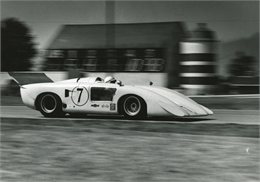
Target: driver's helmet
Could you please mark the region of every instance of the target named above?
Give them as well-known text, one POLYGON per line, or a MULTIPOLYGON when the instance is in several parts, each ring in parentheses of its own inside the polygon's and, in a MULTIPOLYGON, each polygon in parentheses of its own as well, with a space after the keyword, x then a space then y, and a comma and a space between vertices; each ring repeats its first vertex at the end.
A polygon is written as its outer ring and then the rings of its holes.
POLYGON ((111 76, 107 76, 104 80, 105 83, 115 83, 116 81, 116 79, 115 78, 111 76))

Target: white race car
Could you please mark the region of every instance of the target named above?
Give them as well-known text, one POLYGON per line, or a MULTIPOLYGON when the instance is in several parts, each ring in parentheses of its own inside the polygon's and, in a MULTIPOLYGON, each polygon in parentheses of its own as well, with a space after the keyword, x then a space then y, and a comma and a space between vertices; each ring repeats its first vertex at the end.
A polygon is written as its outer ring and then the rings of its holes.
POLYGON ((144 86, 134 85, 125 85, 120 81, 110 77, 103 79, 99 77, 91 77, 71 79, 55 82, 51 82, 51 80, 41 80, 42 83, 25 84, 27 83, 18 75, 8 73, 17 81, 20 86, 20 91, 23 102, 26 106, 39 111, 46 117, 61 117, 68 113, 69 115, 86 114, 102 114, 123 115, 129 118, 143 118, 151 116, 165 116, 186 117, 205 116, 214 114, 211 110, 199 104, 187 97, 173 90, 162 87, 158 87, 151 85, 144 86))

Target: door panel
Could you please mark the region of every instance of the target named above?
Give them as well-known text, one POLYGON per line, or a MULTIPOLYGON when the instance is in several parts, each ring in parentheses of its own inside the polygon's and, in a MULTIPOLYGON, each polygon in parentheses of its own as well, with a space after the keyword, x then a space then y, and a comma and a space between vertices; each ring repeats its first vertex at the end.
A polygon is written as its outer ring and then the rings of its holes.
POLYGON ((114 96, 117 89, 115 88, 99 87, 91 87, 91 100, 92 102, 99 101, 108 101, 112 102, 113 100, 113 96, 114 96))

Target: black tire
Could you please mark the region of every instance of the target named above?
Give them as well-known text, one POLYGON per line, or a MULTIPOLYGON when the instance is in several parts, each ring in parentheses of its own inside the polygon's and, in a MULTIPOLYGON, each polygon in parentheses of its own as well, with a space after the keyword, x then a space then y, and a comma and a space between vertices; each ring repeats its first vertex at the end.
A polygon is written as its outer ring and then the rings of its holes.
POLYGON ((144 101, 139 97, 134 95, 130 95, 130 96, 125 97, 122 103, 122 108, 124 116, 130 119, 140 119, 145 118, 147 114, 146 113, 146 105, 144 101))
POLYGON ((41 95, 38 101, 38 109, 42 114, 43 116, 48 117, 61 117, 65 115, 63 111, 62 110, 62 104, 60 98, 56 95, 51 93, 47 93, 42 95, 41 95))

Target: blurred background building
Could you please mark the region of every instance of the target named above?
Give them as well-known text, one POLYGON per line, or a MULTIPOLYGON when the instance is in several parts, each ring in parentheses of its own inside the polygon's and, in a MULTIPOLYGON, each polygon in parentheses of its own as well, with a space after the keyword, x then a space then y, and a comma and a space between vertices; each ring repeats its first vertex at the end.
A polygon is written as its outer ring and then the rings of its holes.
POLYGON ((207 28, 206 24, 200 23, 196 29, 189 34, 185 27, 184 22, 167 22, 165 23, 149 23, 101 25, 64 25, 47 49, 46 55, 47 61, 45 64, 45 71, 66 71, 77 70, 84 73, 87 76, 99 76, 105 73, 116 76, 129 84, 148 84, 150 80, 156 85, 162 86, 175 89, 184 89, 190 94, 206 94, 214 92, 217 81, 216 68, 215 70, 217 53, 217 42, 215 33, 207 28))
POLYGON ((180 87, 188 90, 189 94, 197 94, 212 93, 216 90, 217 78, 216 68, 217 64, 216 64, 218 52, 217 51, 217 46, 218 41, 217 41, 215 33, 209 29, 205 23, 199 23, 197 28, 191 32, 191 35, 182 42, 180 44, 180 52, 181 56, 180 65, 180 87))
POLYGON ((47 49, 47 55, 46 70, 50 70, 63 71, 73 69, 78 69, 83 71, 89 76, 99 75, 105 72, 113 75, 117 74, 123 80, 130 80, 133 75, 134 81, 141 84, 148 83, 147 77, 151 80, 160 85, 170 87, 179 87, 179 68, 178 64, 180 59, 179 48, 179 44, 183 39, 185 32, 184 26, 182 22, 174 22, 172 23, 142 23, 134 24, 94 25, 64 25, 63 27, 47 49), (121 73, 120 76, 116 73, 121 73), (145 76, 149 74, 150 76, 145 76))
MULTIPOLYGON (((148 85, 151 81, 156 86, 161 86, 180 91, 185 94, 190 95, 248 93, 259 93, 259 67, 259 60, 240 51, 237 52, 235 57, 230 60, 228 64, 220 62, 219 55, 219 47, 220 43, 217 38, 217 34, 204 23, 199 23, 195 29, 190 31, 185 27, 185 22, 160 22, 158 23, 104 24, 93 24, 63 25, 45 50, 38 53, 33 60, 33 66, 30 71, 39 72, 44 72, 54 81, 58 81, 69 78, 93 76, 105 77, 111 75, 121 80, 126 84, 148 85), (219 69, 224 66, 228 75, 220 74, 224 70, 219 69)), ((5 73, 1 73, 1 85, 4 79, 9 77, 5 73)))

